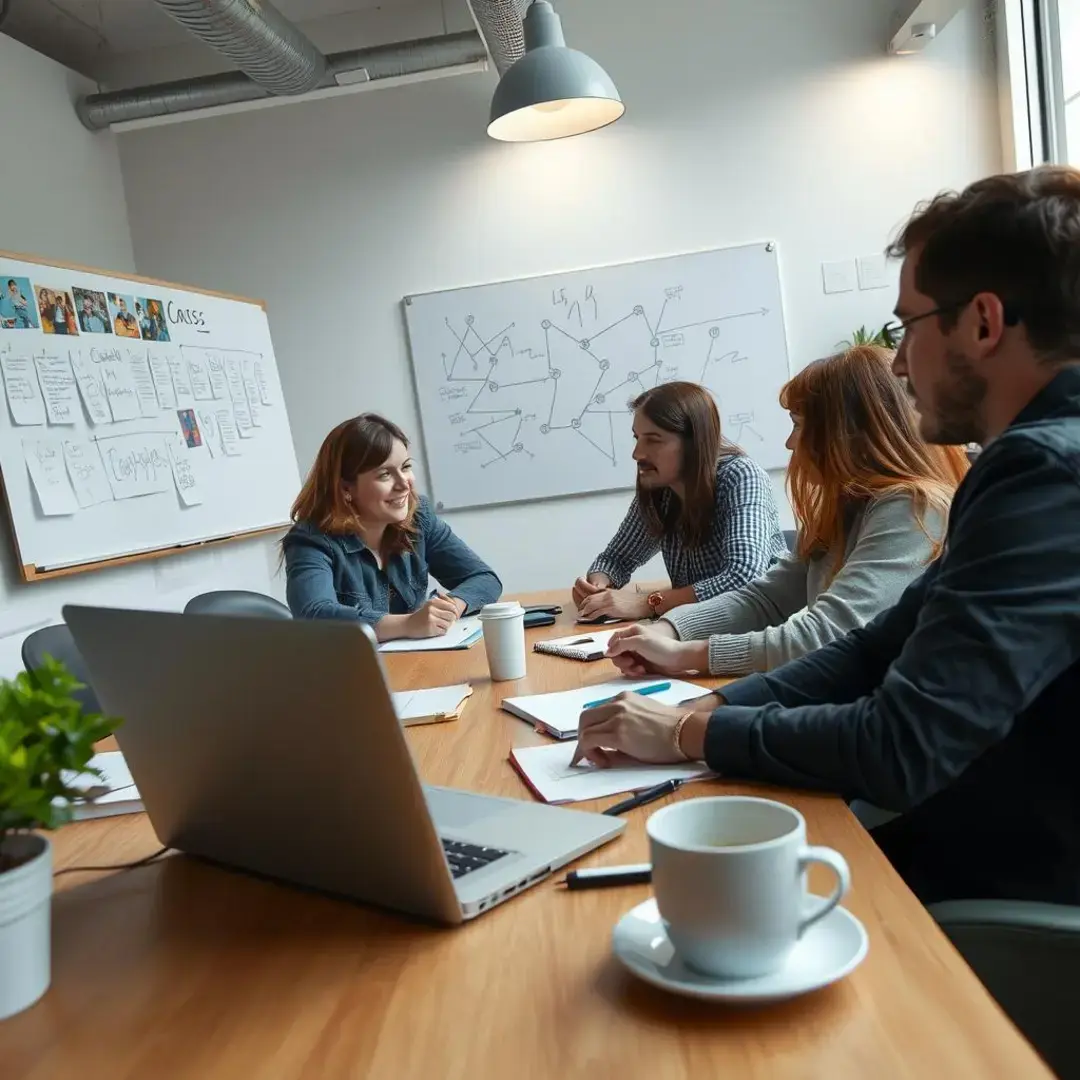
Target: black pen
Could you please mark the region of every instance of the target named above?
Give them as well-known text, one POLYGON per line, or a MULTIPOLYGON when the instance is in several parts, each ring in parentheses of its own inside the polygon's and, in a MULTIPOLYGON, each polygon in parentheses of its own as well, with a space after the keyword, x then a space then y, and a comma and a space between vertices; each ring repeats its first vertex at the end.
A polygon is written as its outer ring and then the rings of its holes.
POLYGON ((569 872, 563 882, 568 890, 577 890, 635 884, 647 884, 651 882, 651 864, 633 864, 631 865, 602 867, 592 868, 569 872))
POLYGON ((633 796, 614 805, 603 811, 604 816, 617 816, 636 808, 648 804, 676 791, 685 781, 681 779, 671 779, 655 786, 639 792, 633 796))

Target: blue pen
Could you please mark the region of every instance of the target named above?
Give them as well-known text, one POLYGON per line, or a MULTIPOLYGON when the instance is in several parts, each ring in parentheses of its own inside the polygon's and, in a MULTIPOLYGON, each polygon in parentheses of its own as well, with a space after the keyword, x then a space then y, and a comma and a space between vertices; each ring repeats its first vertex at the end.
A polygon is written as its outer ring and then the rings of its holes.
MULTIPOLYGON (((630 691, 645 696, 652 695, 663 692, 670 689, 672 684, 668 682, 651 685, 630 691)), ((582 707, 582 711, 589 710, 611 702, 615 700, 615 696, 587 703, 582 707)))

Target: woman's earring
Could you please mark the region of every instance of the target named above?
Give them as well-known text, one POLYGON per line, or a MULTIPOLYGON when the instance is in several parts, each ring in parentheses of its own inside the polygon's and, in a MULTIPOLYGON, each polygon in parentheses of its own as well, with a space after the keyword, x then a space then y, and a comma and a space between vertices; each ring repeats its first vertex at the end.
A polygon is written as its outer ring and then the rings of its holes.
POLYGON ((351 493, 346 492, 344 497, 347 504, 352 504, 352 497, 351 493))

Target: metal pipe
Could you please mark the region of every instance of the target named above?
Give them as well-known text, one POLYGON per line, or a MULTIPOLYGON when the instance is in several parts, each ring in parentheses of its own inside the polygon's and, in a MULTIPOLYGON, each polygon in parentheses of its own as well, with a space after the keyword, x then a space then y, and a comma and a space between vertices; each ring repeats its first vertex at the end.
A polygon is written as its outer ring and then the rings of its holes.
POLYGON ((531 0, 468 0, 473 17, 499 74, 503 75, 524 53, 523 16, 531 0))

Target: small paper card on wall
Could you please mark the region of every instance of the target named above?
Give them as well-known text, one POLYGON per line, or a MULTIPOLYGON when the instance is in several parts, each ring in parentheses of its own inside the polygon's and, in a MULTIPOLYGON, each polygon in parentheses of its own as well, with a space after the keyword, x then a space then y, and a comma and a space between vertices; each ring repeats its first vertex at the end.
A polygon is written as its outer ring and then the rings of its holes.
POLYGON ((163 409, 173 409, 177 407, 177 397, 172 377, 168 356, 151 348, 148 352, 148 361, 159 405, 163 409))
POLYGON ((95 426, 113 423, 113 415, 104 384, 98 371, 84 356, 81 349, 73 349, 68 351, 71 363, 88 417, 95 426))
POLYGON ((66 351, 53 353, 43 351, 33 357, 45 403, 48 423, 54 425, 75 425, 80 410, 77 385, 70 358, 66 351))
POLYGON ((203 501, 193 460, 193 452, 183 437, 177 435, 169 438, 168 447, 176 489, 183 504, 187 507, 200 505, 203 501))
POLYGON ((45 405, 40 389, 34 364, 29 354, 16 353, 8 346, 0 352, 0 366, 8 405, 14 424, 23 426, 44 425, 46 421, 45 405))
POLYGON ((93 346, 89 349, 88 360, 90 368, 96 372, 102 382, 114 421, 141 419, 142 415, 137 391, 131 369, 126 358, 118 347, 107 348, 93 346))
POLYGON ((80 508, 84 509, 102 503, 113 501, 113 495, 96 442, 88 440, 64 439, 63 450, 68 473, 80 508))
POLYGON ((74 514, 78 511, 79 505, 67 473, 61 438, 23 439, 23 453, 42 513, 46 516, 57 516, 74 514))
POLYGON ((166 445, 167 436, 162 434, 100 436, 98 442, 107 477, 115 499, 119 500, 166 492, 174 487, 172 468, 166 445))

